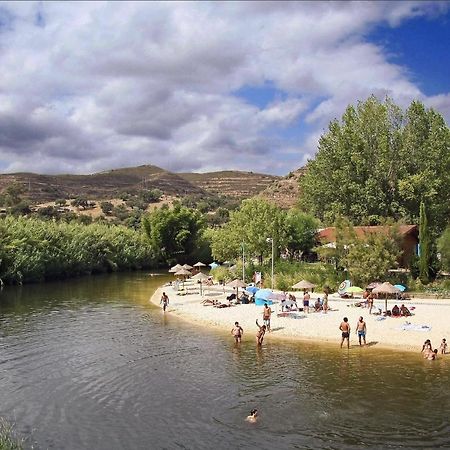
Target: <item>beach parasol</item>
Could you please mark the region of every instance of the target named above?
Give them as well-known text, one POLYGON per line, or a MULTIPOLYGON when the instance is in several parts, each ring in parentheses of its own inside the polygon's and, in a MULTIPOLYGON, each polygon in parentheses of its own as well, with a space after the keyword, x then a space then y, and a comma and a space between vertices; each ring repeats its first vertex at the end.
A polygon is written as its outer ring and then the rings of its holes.
POLYGON ((184 268, 183 268, 174 273, 177 276, 184 276, 182 277, 190 276, 192 275, 190 271, 184 268))
POLYGON ((194 264, 194 267, 196 267, 200 269, 200 267, 204 267, 207 265, 201 262, 196 262, 198 263, 194 264))
POLYGON ((182 269, 184 267, 179 264, 176 264, 176 265, 170 268, 169 271, 170 272, 174 272, 174 273, 182 269))
POLYGON ((373 289, 382 283, 380 282, 371 282, 367 287, 367 289, 373 289))
POLYGON ((405 286, 400 284, 397 284, 393 286, 395 287, 401 291, 402 292, 403 292, 407 289, 406 288, 405 286))
POLYGON ((235 279, 226 285, 234 288, 236 288, 236 296, 238 296, 238 289, 241 288, 246 288, 246 283, 239 279, 235 279))
POLYGON ((301 281, 292 286, 292 288, 297 289, 304 289, 302 290, 310 289, 314 288, 316 285, 305 280, 301 280, 301 281))
POLYGON ((388 294, 396 294, 400 292, 400 290, 388 282, 385 282, 375 287, 372 292, 378 294, 385 294, 385 310, 387 313, 387 298, 388 294))
POLYGON ((209 276, 208 276, 201 272, 200 272, 193 276, 192 275, 192 279, 198 281, 203 281, 209 279, 209 276))
POLYGON ((355 286, 350 286, 344 291, 347 293, 360 293, 364 291, 361 287, 355 286))
POLYGON ((201 272, 200 272, 193 276, 192 275, 192 279, 200 282, 200 295, 202 295, 202 282, 205 280, 209 279, 209 276, 206 275, 201 272))
POLYGON ((273 292, 269 294, 268 299, 272 300, 281 301, 286 299, 286 294, 284 293, 277 293, 273 292))
POLYGON ((255 299, 265 300, 269 300, 269 297, 272 293, 273 292, 269 289, 259 289, 255 294, 255 299))
POLYGON ((184 264, 182 267, 187 270, 192 270, 193 268, 193 267, 187 264, 184 264))
POLYGON ((213 262, 210 264, 209 265, 211 269, 215 269, 215 268, 219 267, 219 264, 215 263, 217 262, 213 262))
POLYGON ((255 294, 259 289, 258 287, 254 286, 248 286, 244 289, 252 294, 255 294))

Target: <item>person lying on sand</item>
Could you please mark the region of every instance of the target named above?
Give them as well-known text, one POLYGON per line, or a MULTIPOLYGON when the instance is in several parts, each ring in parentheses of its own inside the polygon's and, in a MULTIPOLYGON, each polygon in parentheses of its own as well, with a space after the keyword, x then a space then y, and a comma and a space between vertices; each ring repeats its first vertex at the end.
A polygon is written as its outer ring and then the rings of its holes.
POLYGON ((250 412, 250 414, 245 420, 249 422, 254 423, 257 421, 258 413, 257 409, 252 409, 250 412))
POLYGON ((207 299, 206 299, 201 302, 204 306, 213 305, 217 305, 218 303, 218 301, 214 299, 215 300, 207 299))

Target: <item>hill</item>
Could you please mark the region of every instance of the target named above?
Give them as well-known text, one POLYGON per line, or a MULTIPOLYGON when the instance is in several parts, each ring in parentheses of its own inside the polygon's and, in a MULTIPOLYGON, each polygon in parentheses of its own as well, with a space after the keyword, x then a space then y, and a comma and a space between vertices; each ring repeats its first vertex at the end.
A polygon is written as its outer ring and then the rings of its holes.
POLYGON ((106 200, 119 197, 122 192, 136 193, 145 189, 159 189, 168 197, 183 197, 189 195, 199 195, 207 197, 217 194, 242 199, 252 197, 260 192, 279 177, 248 172, 228 171, 198 174, 174 173, 153 165, 141 165, 143 166, 116 169, 88 175, 73 175, 69 174, 55 175, 43 175, 31 173, 0 174, 0 193, 8 186, 14 182, 23 185, 25 190, 24 196, 33 203, 41 203, 53 201, 61 198, 68 199, 82 196, 102 200, 106 200))
POLYGON ((300 196, 299 185, 299 179, 305 174, 306 166, 289 173, 286 177, 276 180, 257 195, 275 203, 283 208, 290 208, 296 205, 300 196))
POLYGON ((276 176, 260 174, 252 172, 230 171, 219 171, 208 173, 180 173, 179 175, 192 184, 203 190, 212 194, 221 195, 242 199, 253 197, 281 178, 276 176))

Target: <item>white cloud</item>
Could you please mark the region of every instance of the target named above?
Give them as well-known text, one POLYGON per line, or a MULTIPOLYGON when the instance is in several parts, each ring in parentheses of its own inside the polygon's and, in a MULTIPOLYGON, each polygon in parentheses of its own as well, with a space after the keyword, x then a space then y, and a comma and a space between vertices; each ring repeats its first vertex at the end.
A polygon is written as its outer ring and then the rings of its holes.
POLYGON ((201 2, 194 3, 86 2, 4 3, 0 7, 0 56, 3 64, 0 73, 0 159, 8 171, 73 172, 83 173, 136 164, 155 164, 173 170, 216 170, 226 168, 283 173, 292 170, 292 153, 298 151, 297 162, 301 164, 314 153, 318 137, 330 120, 341 115, 346 105, 373 94, 391 96, 403 106, 416 97, 450 115, 448 92, 427 99, 410 79, 407 70, 388 62, 384 49, 366 41, 365 37, 371 28, 382 23, 395 27, 405 20, 421 15, 434 16, 449 7, 443 2, 201 2), (283 95, 263 107, 258 107, 233 93, 244 87, 261 87, 268 84, 283 95), (284 138, 283 131, 291 126, 307 129, 297 146, 284 138))

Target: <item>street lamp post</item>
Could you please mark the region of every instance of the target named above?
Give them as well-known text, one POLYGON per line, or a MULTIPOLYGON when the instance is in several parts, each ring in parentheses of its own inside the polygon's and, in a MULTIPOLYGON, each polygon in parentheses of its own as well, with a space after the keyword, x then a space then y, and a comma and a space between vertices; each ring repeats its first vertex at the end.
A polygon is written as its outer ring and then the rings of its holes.
POLYGON ((268 238, 267 237, 266 242, 271 242, 272 248, 271 267, 271 288, 273 291, 274 283, 274 239, 272 238, 268 238))

